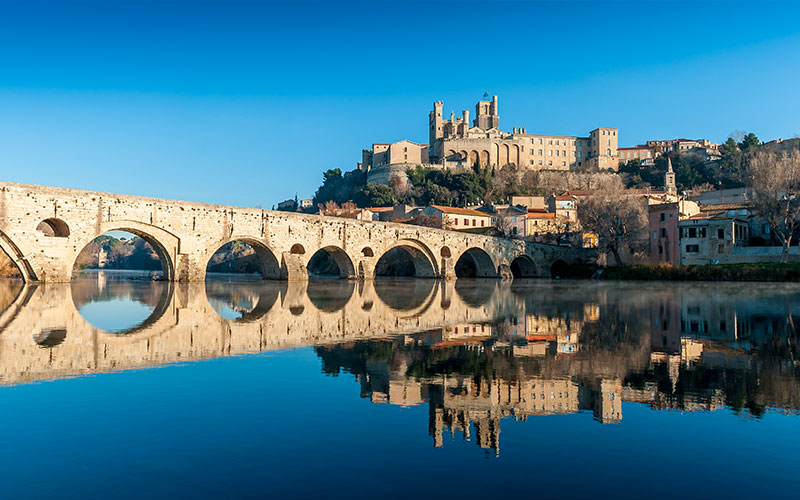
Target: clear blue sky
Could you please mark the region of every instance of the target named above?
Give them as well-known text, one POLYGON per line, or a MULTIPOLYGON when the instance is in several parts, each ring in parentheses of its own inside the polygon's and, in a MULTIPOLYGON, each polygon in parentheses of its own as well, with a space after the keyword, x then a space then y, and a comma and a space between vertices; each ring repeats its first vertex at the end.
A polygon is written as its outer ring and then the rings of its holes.
POLYGON ((530 133, 584 134, 596 126, 619 127, 621 145, 632 145, 650 138, 703 137, 722 142, 734 130, 754 131, 762 140, 800 135, 800 2, 550 2, 324 3, 233 1, 0 1, 0 179, 265 208, 295 195, 312 196, 326 168, 354 169, 362 148, 376 142, 401 140, 427 141, 427 114, 434 100, 445 100, 445 113, 472 106, 485 90, 500 96, 501 127, 525 126, 530 133))

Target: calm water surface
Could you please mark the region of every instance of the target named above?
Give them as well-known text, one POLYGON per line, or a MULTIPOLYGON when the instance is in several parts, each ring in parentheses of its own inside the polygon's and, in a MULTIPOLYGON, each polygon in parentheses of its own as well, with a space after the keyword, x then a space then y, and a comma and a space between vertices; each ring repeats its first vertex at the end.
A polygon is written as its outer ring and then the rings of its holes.
POLYGON ((306 284, 266 282, 219 275, 202 284, 187 285, 152 282, 144 273, 96 272, 81 274, 71 285, 25 286, 13 281, 0 282, 0 498, 286 497, 372 498, 517 496, 627 498, 712 497, 716 498, 797 497, 800 486, 800 348, 800 288, 795 285, 560 282, 385 280, 363 283, 317 279, 306 284))

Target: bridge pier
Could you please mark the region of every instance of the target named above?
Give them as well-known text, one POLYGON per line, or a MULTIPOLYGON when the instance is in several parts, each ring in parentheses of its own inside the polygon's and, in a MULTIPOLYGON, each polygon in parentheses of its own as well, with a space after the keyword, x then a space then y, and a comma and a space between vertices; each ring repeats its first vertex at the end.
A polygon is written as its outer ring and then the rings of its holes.
POLYGON ((280 270, 280 279, 288 281, 308 281, 308 271, 302 255, 286 252, 282 253, 282 260, 280 270))
POLYGON ((441 278, 445 280, 456 280, 455 263, 451 257, 442 257, 441 262, 441 278))
POLYGON ((361 280, 370 280, 374 279, 375 275, 375 266, 376 262, 374 257, 372 258, 361 258, 357 265, 356 279, 361 280))

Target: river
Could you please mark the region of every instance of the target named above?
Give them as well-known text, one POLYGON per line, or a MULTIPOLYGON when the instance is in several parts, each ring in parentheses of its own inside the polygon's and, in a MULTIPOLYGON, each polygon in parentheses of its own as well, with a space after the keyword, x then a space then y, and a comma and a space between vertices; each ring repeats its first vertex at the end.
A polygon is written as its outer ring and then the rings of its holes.
POLYGON ((385 279, 363 282, 321 279, 305 283, 268 282, 235 275, 212 275, 205 284, 176 284, 153 281, 144 272, 81 272, 71 284, 27 286, 15 281, 0 281, 0 482, 3 498, 282 497, 369 498, 531 496, 636 498, 794 496, 800 486, 797 452, 800 446, 800 286, 787 284, 558 281, 432 280, 385 279))

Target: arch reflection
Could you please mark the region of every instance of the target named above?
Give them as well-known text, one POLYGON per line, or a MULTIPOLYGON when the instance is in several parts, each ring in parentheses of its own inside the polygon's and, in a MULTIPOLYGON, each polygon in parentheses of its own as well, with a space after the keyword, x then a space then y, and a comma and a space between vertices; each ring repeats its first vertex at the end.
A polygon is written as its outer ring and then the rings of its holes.
POLYGON ((374 285, 375 292, 381 301, 391 309, 398 311, 408 311, 416 309, 420 307, 428 301, 429 297, 436 287, 437 282, 430 280, 412 280, 395 279, 391 280, 375 280, 374 285))
POLYGON ((268 313, 277 301, 282 284, 274 281, 232 281, 228 279, 218 279, 208 276, 205 283, 206 296, 212 308, 222 317, 228 320, 240 322, 256 321, 268 313))
POLYGON ((86 321, 96 328, 105 332, 124 335, 133 334, 148 328, 158 321, 168 309, 173 293, 174 286, 173 282, 153 281, 146 273, 128 272, 112 272, 99 271, 82 273, 84 278, 71 282, 70 291, 75 308, 86 321))
POLYGON ((334 312, 343 309, 350 300, 355 290, 355 282, 351 280, 310 280, 307 285, 306 291, 308 299, 314 306, 317 309, 324 312, 334 312))

